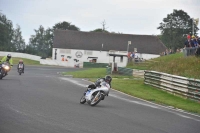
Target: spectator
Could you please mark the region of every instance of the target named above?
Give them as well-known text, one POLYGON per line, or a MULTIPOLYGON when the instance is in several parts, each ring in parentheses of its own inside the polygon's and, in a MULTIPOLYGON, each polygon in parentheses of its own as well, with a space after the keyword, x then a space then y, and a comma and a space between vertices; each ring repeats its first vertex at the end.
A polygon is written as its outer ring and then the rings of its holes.
POLYGON ((200 44, 200 37, 197 36, 197 40, 199 46, 200 44))
POLYGON ((196 43, 197 43, 196 39, 194 35, 192 35, 191 43, 191 47, 196 47, 196 43))
POLYGON ((135 53, 133 51, 131 54, 132 61, 134 61, 135 53))
POLYGON ((188 34, 187 37, 187 39, 191 39, 190 34, 188 34))
POLYGON ((183 48, 187 48, 191 47, 191 40, 189 35, 188 34, 187 39, 184 44, 186 46, 183 48))
POLYGON ((135 62, 138 62, 139 58, 138 57, 137 51, 136 51, 134 56, 135 62))
POLYGON ((198 45, 197 49, 195 53, 196 56, 200 56, 200 37, 197 36, 197 45, 198 45))
POLYGON ((127 58, 128 56, 128 62, 132 61, 131 60, 131 52, 128 52, 127 58))
POLYGON ((173 53, 172 50, 173 49, 169 49, 168 54, 172 54, 173 53))
POLYGON ((185 51, 184 49, 185 52, 184 52, 186 56, 190 55, 191 51, 190 47, 191 49, 191 40, 190 35, 187 35, 187 39, 184 43, 184 47, 185 51))

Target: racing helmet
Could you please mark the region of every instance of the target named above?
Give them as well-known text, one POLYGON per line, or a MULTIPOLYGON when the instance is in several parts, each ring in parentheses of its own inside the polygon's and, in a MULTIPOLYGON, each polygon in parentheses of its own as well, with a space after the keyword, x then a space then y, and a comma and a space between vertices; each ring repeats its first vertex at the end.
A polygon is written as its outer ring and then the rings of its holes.
POLYGON ((105 81, 110 84, 112 80, 112 77, 108 75, 105 76, 105 81))
POLYGON ((7 57, 9 60, 11 58, 11 54, 8 54, 7 57))
POLYGON ((21 59, 20 58, 19 63, 23 63, 23 60, 21 59))

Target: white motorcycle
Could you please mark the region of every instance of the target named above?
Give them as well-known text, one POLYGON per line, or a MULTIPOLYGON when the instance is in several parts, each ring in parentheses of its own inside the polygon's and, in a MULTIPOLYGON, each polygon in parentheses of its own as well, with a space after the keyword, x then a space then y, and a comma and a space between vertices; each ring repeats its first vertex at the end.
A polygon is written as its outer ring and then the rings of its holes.
POLYGON ((105 96, 108 96, 110 88, 110 85, 106 82, 101 82, 99 86, 97 87, 95 88, 97 89, 88 89, 81 98, 80 101, 81 104, 84 104, 86 101, 90 106, 94 106, 96 105, 102 100, 104 100, 105 96))

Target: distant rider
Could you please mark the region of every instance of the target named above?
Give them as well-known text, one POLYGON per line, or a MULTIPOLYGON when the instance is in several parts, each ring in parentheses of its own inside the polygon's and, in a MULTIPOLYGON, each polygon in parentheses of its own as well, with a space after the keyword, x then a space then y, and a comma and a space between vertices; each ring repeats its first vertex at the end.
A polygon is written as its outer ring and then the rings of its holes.
MULTIPOLYGON (((10 64, 10 68, 12 68, 13 64, 13 61, 11 57, 11 54, 6 55, 8 56, 4 56, 0 62, 3 63, 4 62, 8 62, 10 64)), ((7 76, 7 71, 6 74, 7 76)))
POLYGON ((19 71, 19 66, 22 65, 22 73, 24 73, 24 70, 25 66, 22 59, 20 59, 18 65, 17 69, 18 67, 18 73, 19 71))

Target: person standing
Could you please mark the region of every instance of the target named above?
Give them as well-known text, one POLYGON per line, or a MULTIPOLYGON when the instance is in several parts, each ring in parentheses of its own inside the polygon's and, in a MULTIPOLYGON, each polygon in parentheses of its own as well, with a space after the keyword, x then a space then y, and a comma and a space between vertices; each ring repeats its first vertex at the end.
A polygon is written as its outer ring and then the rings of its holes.
POLYGON ((187 35, 187 39, 184 43, 184 47, 186 55, 187 56, 189 56, 191 53, 191 49, 190 49, 192 45, 191 46, 191 42, 190 35, 187 35))
POLYGON ((131 52, 128 52, 127 58, 128 56, 128 62, 131 62, 131 52))
POLYGON ((135 55, 134 51, 133 53, 132 51, 131 56, 132 61, 134 61, 135 55))

